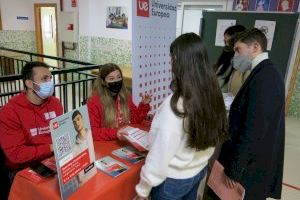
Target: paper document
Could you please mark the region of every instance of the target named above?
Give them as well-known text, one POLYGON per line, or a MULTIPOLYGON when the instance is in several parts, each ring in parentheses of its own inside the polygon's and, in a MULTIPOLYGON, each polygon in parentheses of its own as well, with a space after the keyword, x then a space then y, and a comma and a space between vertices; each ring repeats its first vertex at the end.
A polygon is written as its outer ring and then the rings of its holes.
POLYGON ((149 150, 149 145, 148 132, 140 129, 139 128, 135 128, 130 126, 127 126, 120 130, 121 133, 123 133, 124 138, 128 140, 132 145, 140 151, 145 151, 149 150))
POLYGON ((98 169, 107 174, 113 177, 116 177, 125 172, 130 168, 124 164, 123 163, 116 160, 109 156, 107 156, 95 161, 95 164, 98 169))
POLYGON ((127 146, 113 151, 112 154, 117 156, 118 157, 123 159, 131 163, 137 163, 144 159, 145 157, 145 153, 143 153, 139 152, 132 147, 131 146, 127 146))
POLYGON ((236 25, 236 20, 226 19, 218 19, 217 22, 216 33, 215 42, 215 46, 225 46, 224 41, 224 33, 226 29, 232 26, 236 25))
POLYGON ((223 97, 225 105, 226 110, 229 111, 230 109, 230 107, 234 99, 234 97, 232 93, 223 93, 223 97))
POLYGON ((276 21, 257 20, 256 19, 254 27, 260 29, 265 35, 267 39, 267 50, 269 51, 271 50, 274 37, 276 22, 276 21))

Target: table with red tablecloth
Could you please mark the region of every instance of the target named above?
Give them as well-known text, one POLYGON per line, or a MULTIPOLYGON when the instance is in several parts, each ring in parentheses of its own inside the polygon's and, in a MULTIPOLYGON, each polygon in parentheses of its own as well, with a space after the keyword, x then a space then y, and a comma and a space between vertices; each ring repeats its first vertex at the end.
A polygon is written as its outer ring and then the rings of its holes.
MULTIPOLYGON (((116 200, 120 199, 125 200, 131 200, 136 196, 135 187, 139 180, 139 176, 141 168, 145 161, 140 162, 136 164, 132 164, 122 159, 112 155, 112 151, 128 145, 128 144, 123 142, 117 141, 110 141, 100 142, 96 141, 94 144, 96 160, 105 156, 110 156, 119 161, 120 161, 130 167, 130 169, 121 175, 114 178, 106 174, 99 170, 97 170, 97 174, 84 184, 68 198, 71 200, 76 199, 84 200, 87 199, 116 200)), ((60 199, 59 184, 56 174, 55 177, 49 178, 43 182, 37 184, 17 174, 12 185, 9 198, 11 200, 35 200, 33 199, 43 200, 52 199, 50 200, 60 199)))

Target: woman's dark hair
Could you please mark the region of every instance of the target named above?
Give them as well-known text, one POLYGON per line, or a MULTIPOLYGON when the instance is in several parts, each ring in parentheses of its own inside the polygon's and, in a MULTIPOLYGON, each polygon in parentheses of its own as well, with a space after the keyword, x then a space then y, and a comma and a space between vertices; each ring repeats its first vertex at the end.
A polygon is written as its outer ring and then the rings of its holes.
POLYGON ((224 31, 224 35, 226 34, 230 36, 230 40, 229 43, 232 48, 233 48, 234 43, 234 39, 237 35, 237 34, 246 30, 246 28, 242 25, 235 25, 230 27, 229 27, 224 31))
MULTIPOLYGON (((234 55, 235 54, 233 49, 234 43, 234 41, 238 34, 246 30, 246 29, 244 26, 240 25, 236 25, 229 27, 225 30, 224 35, 226 34, 230 36, 229 42, 229 46, 224 48, 224 49, 217 62, 214 68, 215 68, 215 72, 220 66, 222 67, 218 70, 217 75, 223 75, 228 69, 231 65, 231 61, 234 55)), ((229 81, 233 68, 232 68, 224 79, 225 84, 229 81)))
POLYGON ((170 52, 172 61, 173 81, 172 79, 174 93, 171 99, 171 107, 175 115, 184 118, 183 127, 188 134, 188 146, 199 150, 203 150, 209 147, 215 146, 219 142, 228 137, 228 124, 223 97, 214 72, 208 61, 207 50, 201 38, 197 35, 193 33, 188 33, 180 36, 171 43, 170 52), (183 101, 183 110, 178 109, 177 104, 180 97, 183 101))

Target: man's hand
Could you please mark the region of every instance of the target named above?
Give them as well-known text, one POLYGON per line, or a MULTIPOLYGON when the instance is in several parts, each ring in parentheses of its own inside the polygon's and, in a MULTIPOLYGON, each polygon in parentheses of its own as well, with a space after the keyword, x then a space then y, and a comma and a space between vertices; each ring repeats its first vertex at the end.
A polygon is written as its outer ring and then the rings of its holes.
POLYGON ((226 175, 225 176, 225 184, 228 188, 233 189, 236 187, 238 182, 235 181, 231 179, 226 175))

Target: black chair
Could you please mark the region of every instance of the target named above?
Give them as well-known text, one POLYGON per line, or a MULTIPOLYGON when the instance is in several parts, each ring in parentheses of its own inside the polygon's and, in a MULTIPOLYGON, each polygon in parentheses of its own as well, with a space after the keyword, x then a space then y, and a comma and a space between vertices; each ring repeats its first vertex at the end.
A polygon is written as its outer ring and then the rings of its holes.
POLYGON ((11 184, 10 182, 9 173, 8 169, 7 169, 4 160, 5 162, 5 156, 1 148, 0 149, 0 178, 1 182, 0 191, 0 200, 7 200, 8 198, 9 193, 11 184))

